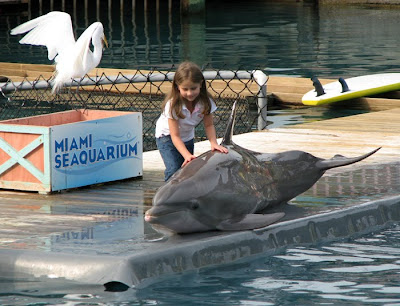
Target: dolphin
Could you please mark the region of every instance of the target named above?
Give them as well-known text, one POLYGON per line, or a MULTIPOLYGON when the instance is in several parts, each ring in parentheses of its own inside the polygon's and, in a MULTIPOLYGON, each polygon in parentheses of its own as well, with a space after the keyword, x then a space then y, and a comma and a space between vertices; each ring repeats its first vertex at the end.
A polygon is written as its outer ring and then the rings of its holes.
POLYGON ((286 203, 293 198, 309 189, 329 169, 352 164, 362 160, 375 153, 379 148, 359 157, 349 158, 336 154, 332 159, 321 159, 306 152, 293 150, 274 154, 250 151, 235 144, 232 140, 236 109, 236 101, 233 106, 232 112, 221 144, 229 149, 227 154, 214 151, 209 151, 204 153, 179 170, 162 186, 158 189, 153 199, 152 207, 145 214, 145 220, 158 230, 164 230, 180 234, 215 230, 228 231, 235 231, 255 229, 264 227, 276 222, 284 216, 283 212, 264 214, 266 210, 286 203))

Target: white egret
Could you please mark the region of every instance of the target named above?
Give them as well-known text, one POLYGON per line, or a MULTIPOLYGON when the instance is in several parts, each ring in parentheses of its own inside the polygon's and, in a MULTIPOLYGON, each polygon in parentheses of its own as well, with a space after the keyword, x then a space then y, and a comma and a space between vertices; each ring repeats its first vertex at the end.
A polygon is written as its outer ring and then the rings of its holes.
POLYGON ((64 86, 65 82, 69 81, 73 78, 80 78, 98 65, 102 57, 103 45, 103 41, 108 47, 104 32, 103 26, 101 22, 95 22, 88 27, 81 35, 76 42, 73 32, 71 18, 69 14, 64 12, 53 11, 44 15, 31 20, 20 25, 11 30, 12 35, 27 33, 19 42, 22 44, 26 44, 46 46, 48 51, 48 60, 55 60, 56 68, 53 83, 53 93, 57 92, 64 86), (90 41, 93 46, 93 52, 90 48, 90 41))

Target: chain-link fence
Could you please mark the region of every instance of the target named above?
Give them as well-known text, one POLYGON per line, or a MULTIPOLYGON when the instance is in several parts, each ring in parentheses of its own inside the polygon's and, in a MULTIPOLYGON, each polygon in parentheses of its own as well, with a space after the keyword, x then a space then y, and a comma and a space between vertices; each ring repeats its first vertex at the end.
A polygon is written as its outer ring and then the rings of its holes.
MULTIPOLYGON (((57 95, 51 92, 51 79, 40 77, 34 80, 25 79, 20 82, 9 81, 0 84, 0 120, 38 115, 74 109, 90 109, 113 110, 141 112, 143 117, 143 143, 144 151, 156 149, 154 135, 156 122, 161 112, 161 106, 166 94, 170 91, 174 72, 173 67, 167 71, 137 71, 132 75, 125 75, 121 73, 115 76, 108 76, 104 73, 98 76, 72 80, 57 95)), ((268 78, 260 71, 252 71, 204 70, 203 73, 207 82, 207 86, 217 105, 218 109, 214 114, 215 126, 218 137, 222 137, 230 114, 233 101, 238 100, 237 116, 234 130, 235 134, 245 133, 257 129, 263 129, 267 126, 266 115, 266 83, 268 78)), ((206 136, 202 123, 196 129, 196 141, 205 140, 206 136)))

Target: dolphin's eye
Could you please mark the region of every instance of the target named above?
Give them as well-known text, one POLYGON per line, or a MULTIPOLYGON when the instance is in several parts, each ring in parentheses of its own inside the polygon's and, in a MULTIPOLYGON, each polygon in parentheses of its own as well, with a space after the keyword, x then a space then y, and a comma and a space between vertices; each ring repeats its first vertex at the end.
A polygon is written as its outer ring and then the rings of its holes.
POLYGON ((192 202, 190 208, 193 210, 195 210, 199 208, 199 203, 195 202, 193 204, 192 202))

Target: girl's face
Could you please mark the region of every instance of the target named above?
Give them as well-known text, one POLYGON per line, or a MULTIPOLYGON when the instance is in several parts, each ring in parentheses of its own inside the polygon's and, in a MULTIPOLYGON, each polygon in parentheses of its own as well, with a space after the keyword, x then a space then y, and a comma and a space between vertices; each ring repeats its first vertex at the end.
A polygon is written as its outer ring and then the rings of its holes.
POLYGON ((201 87, 201 83, 194 83, 188 80, 183 82, 179 85, 178 84, 178 89, 180 93, 181 96, 185 99, 191 102, 192 102, 199 96, 201 87))

